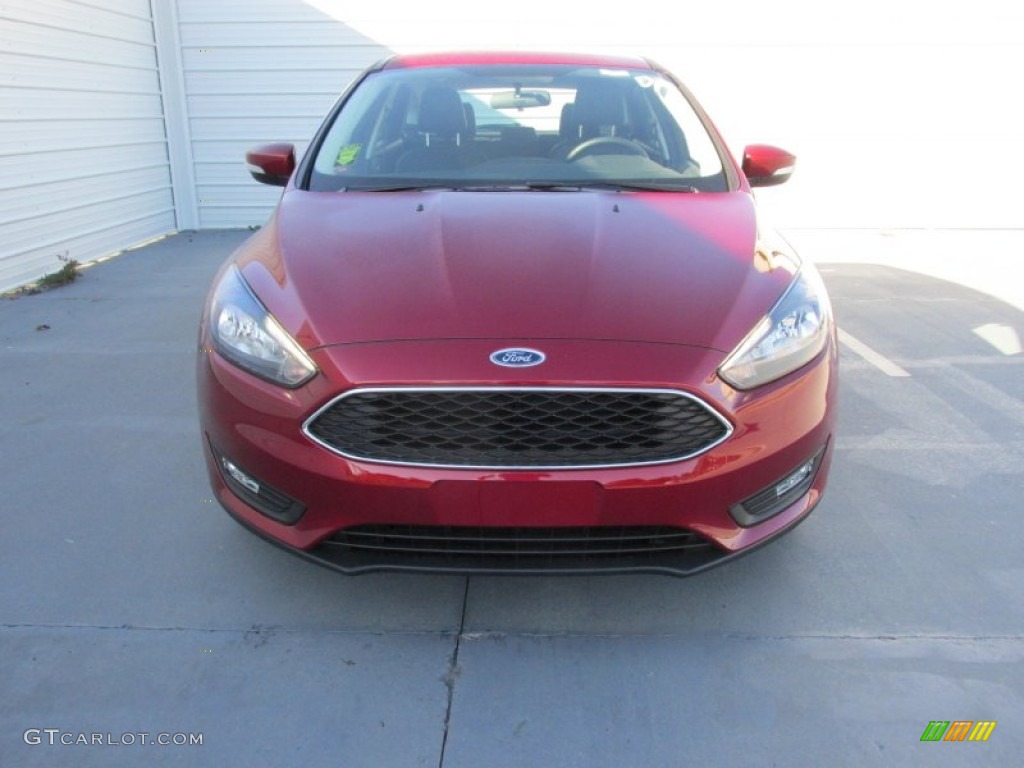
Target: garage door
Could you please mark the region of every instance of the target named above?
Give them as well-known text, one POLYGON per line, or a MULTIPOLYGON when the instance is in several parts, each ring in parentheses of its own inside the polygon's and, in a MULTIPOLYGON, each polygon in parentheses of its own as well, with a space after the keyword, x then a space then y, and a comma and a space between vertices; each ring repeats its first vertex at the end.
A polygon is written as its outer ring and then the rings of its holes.
POLYGON ((93 0, 88 4, 64 0, 6 0, 0 7, 0 292, 60 267, 60 256, 86 261, 176 228, 150 0, 93 0))

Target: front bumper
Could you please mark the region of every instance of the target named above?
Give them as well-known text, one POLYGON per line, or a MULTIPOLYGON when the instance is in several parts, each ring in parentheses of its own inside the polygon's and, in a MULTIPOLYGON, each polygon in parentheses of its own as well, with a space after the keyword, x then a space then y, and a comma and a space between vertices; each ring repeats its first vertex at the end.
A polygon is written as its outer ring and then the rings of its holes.
POLYGON ((497 342, 472 340, 365 344, 321 349, 313 354, 321 373, 305 387, 289 392, 249 376, 212 353, 201 352, 198 367, 200 416, 211 483, 219 501, 239 522, 275 543, 309 559, 347 573, 394 570, 458 573, 537 573, 646 572, 691 574, 735 558, 786 532, 803 520, 821 498, 829 470, 836 389, 835 347, 799 371, 754 393, 735 392, 713 374, 722 354, 692 347, 615 342, 540 342, 549 358, 542 370, 497 370, 486 361, 497 342), (702 399, 732 423, 730 438, 697 457, 667 464, 597 469, 527 470, 484 470, 388 465, 348 459, 326 450, 301 432, 303 423, 327 401, 356 386, 564 386, 662 388, 684 390, 702 399), (694 546, 671 551, 609 551, 608 546, 567 554, 554 546, 542 552, 457 545, 446 550, 394 547, 357 549, 344 545, 344 533, 368 526, 385 526, 389 532, 406 531, 419 542, 421 533, 444 531, 456 540, 503 531, 640 531, 642 536, 671 530, 694 536, 694 546), (767 489, 809 458, 821 455, 798 498, 785 497, 786 506, 756 524, 739 524, 729 510, 767 489), (294 523, 281 522, 254 507, 223 472, 222 456, 300 506, 301 514, 294 523))

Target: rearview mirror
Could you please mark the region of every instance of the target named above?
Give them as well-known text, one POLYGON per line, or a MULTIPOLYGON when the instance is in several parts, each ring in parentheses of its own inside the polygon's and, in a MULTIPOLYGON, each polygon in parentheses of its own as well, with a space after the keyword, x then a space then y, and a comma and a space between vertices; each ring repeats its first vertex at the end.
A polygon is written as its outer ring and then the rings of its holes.
POLYGON ((245 159, 247 168, 254 179, 262 183, 277 186, 286 186, 296 166, 294 150, 294 146, 289 143, 276 143, 259 146, 246 151, 245 159))
POLYGON ((521 109, 546 106, 551 104, 551 96, 549 92, 541 90, 521 90, 495 93, 490 100, 490 107, 496 109, 521 109))
POLYGON ((786 151, 770 145, 750 145, 745 148, 742 164, 742 169, 751 187, 762 187, 778 185, 787 181, 792 175, 797 157, 786 151))

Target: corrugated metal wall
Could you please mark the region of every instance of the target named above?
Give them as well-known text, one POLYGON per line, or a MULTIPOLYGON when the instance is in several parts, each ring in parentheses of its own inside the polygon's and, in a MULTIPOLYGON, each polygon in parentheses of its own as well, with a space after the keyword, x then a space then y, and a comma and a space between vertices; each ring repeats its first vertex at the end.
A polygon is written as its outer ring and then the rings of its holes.
MULTIPOLYGON (((994 97, 991 73, 1019 71, 1024 52, 1014 34, 1021 11, 997 0, 979 0, 984 9, 941 15, 888 15, 886 0, 868 0, 873 12, 848 17, 786 13, 756 0, 738 0, 700 8, 667 6, 652 26, 651 16, 590 9, 587 14, 543 0, 519 0, 514 9, 450 0, 373 4, 334 0, 0 0, 0 291, 59 268, 58 253, 83 262, 176 228, 245 226, 265 222, 281 191, 252 182, 242 162, 247 147, 266 141, 292 141, 301 152, 333 100, 363 67, 395 51, 467 47, 566 48, 649 53, 678 72, 696 91, 738 151, 746 141, 779 142, 802 157, 798 178, 774 195, 791 213, 775 220, 791 226, 1020 226, 1016 184, 1022 162, 1015 150, 1020 109, 1014 100, 994 97), (963 195, 951 194, 944 158, 951 146, 967 151, 957 188, 985 191, 985 204, 964 205, 963 195), (898 169, 903 179, 915 179, 913 195, 898 183, 878 184, 877 169, 898 169)), ((794 10, 798 0, 783 0, 780 8, 794 10)))
POLYGON ((149 0, 5 0, 0 6, 0 290, 5 290, 59 268, 58 253, 83 262, 175 228, 175 219, 152 19, 149 0))
POLYGON ((300 155, 331 105, 355 74, 391 52, 301 0, 177 0, 183 66, 198 202, 200 227, 229 227, 264 223, 280 195, 281 190, 254 183, 244 166, 244 150, 260 142, 287 141, 295 144, 300 155))

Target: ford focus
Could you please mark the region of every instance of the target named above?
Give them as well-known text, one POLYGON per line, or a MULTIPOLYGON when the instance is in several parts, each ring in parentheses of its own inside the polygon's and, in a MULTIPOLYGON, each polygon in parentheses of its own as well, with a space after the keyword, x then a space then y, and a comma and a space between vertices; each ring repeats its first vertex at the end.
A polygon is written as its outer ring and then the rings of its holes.
POLYGON ((313 561, 349 573, 389 570, 477 573, 697 573, 767 543, 801 523, 822 498, 831 459, 837 386, 836 335, 829 301, 817 271, 760 223, 751 188, 786 182, 796 159, 777 147, 752 145, 736 161, 695 99, 673 75, 646 59, 554 54, 452 53, 395 56, 364 71, 339 98, 298 162, 292 144, 272 144, 250 149, 245 159, 255 180, 285 188, 272 218, 226 260, 213 282, 201 320, 197 372, 202 445, 213 490, 225 510, 254 533, 313 561))

